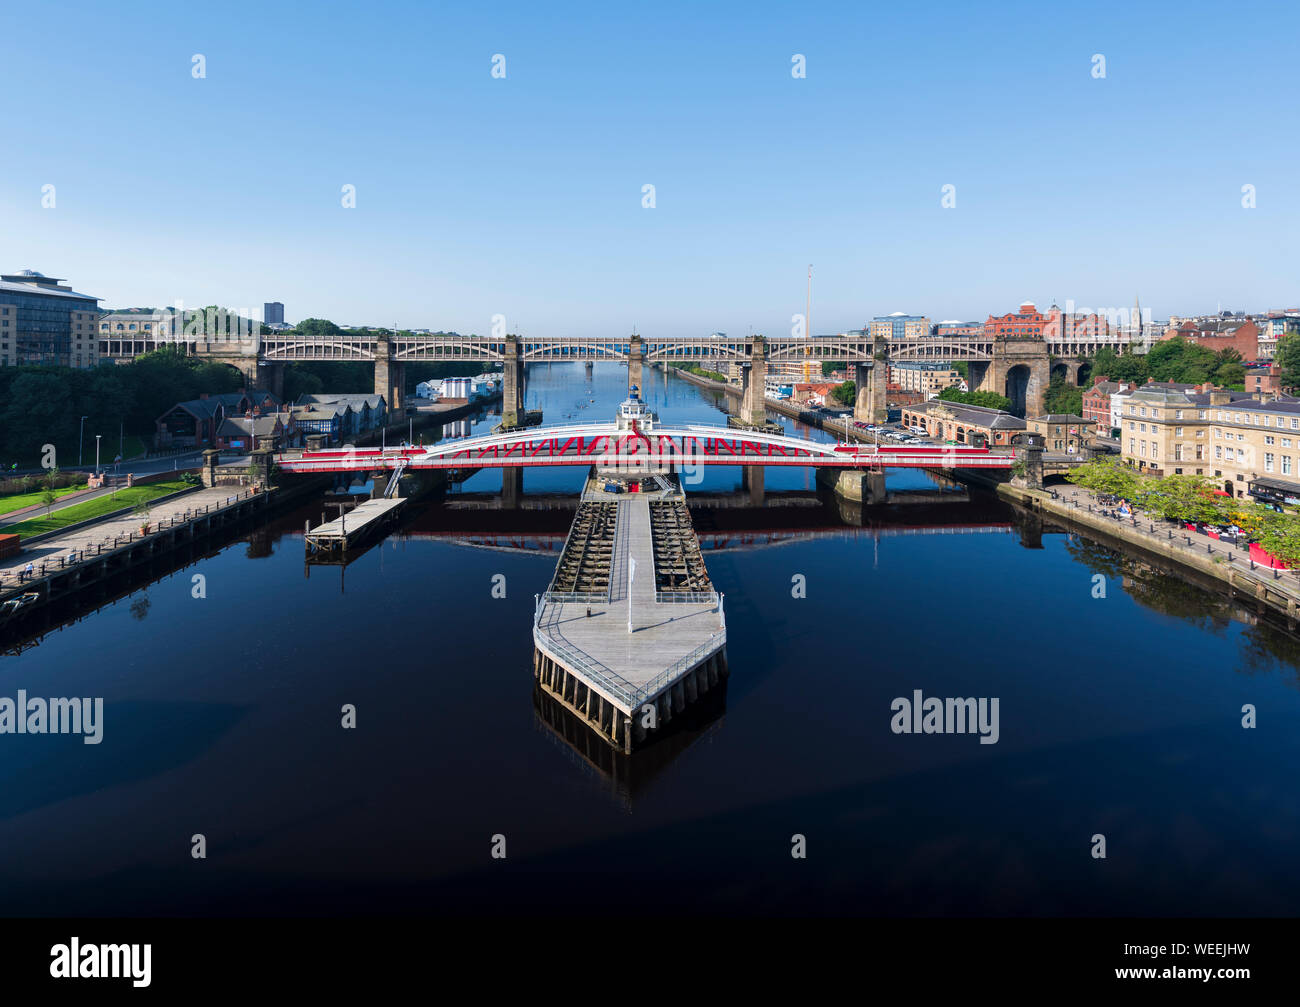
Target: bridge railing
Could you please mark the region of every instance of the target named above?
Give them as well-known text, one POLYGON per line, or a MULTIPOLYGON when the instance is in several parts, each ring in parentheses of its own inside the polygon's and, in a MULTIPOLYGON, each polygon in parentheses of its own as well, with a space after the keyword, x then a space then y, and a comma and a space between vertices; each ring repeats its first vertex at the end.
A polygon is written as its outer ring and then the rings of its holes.
POLYGON ((717 607, 720 597, 717 591, 699 592, 656 591, 655 603, 679 603, 702 604, 706 603, 717 607))
POLYGON ((725 645, 725 631, 720 629, 706 640, 638 690, 635 702, 643 702, 647 700, 684 673, 721 648, 725 645))
POLYGON ((542 604, 551 603, 571 603, 584 604, 609 603, 609 593, 556 592, 548 590, 541 595, 542 604))

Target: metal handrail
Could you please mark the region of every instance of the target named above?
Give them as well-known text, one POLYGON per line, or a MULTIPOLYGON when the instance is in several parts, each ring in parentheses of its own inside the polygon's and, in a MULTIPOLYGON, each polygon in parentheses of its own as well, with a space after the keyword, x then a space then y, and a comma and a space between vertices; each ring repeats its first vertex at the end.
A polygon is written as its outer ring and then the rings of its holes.
POLYGON ((549 602, 558 603, 576 603, 581 604, 598 603, 609 603, 608 593, 556 592, 548 590, 541 595, 542 605, 549 602))
POLYGON ((712 605, 717 605, 719 596, 716 591, 700 592, 690 592, 656 591, 655 603, 706 603, 712 605))
POLYGON ((659 690, 661 686, 695 665, 704 657, 720 649, 725 645, 725 631, 712 633, 709 638, 648 683, 638 691, 640 700, 647 699, 659 690))

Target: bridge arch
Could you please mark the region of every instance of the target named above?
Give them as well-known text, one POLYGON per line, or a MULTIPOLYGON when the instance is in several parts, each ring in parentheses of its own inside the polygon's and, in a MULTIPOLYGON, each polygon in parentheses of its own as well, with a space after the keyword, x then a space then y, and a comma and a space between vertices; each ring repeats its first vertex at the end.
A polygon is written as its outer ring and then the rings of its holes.
POLYGON ((1003 394, 1011 401, 1010 411, 1015 414, 1021 416, 1025 415, 1032 372, 1030 366, 1023 364, 1017 364, 1008 368, 1006 372, 1003 394))

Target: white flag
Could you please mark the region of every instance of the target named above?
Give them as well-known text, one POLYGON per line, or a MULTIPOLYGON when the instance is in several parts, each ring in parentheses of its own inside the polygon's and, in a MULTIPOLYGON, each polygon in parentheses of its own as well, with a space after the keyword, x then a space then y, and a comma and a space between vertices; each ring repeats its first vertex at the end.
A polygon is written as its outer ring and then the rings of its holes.
POLYGON ((630 563, 629 570, 629 592, 630 590, 634 579, 636 567, 636 561, 634 557, 629 558, 630 563))

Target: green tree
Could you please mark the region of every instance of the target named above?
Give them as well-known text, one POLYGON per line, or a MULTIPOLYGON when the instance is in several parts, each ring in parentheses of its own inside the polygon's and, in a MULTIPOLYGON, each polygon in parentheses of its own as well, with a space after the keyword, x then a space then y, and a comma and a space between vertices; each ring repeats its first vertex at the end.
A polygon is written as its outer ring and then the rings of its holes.
POLYGON ((1006 397, 990 391, 963 392, 955 385, 941 391, 937 397, 941 400, 1009 411, 1011 404, 1010 400, 1006 397))
POLYGON ((1300 389, 1300 334, 1291 334, 1279 338, 1275 352, 1274 361, 1280 372, 1280 382, 1283 389, 1289 393, 1294 393, 1300 389))
POLYGON ((1113 456, 1097 457, 1082 465, 1072 468, 1066 477, 1068 481, 1098 493, 1108 494, 1127 499, 1131 499, 1136 496, 1142 479, 1132 468, 1113 456))
POLYGON ((853 406, 856 400, 856 383, 852 381, 846 381, 833 388, 831 393, 833 398, 842 404, 853 406))
POLYGON ((333 322, 325 319, 309 318, 301 321, 295 326, 295 330, 301 335, 314 336, 331 336, 341 334, 341 329, 333 322))
POLYGON ((1103 348, 1091 360, 1091 373, 1095 376, 1103 376, 1113 381, 1124 381, 1136 384, 1144 383, 1148 375, 1147 358, 1128 351, 1122 354, 1116 354, 1111 348, 1103 348))
POLYGON ((1067 414, 1082 415, 1082 399, 1083 389, 1068 384, 1063 377, 1058 375, 1052 378, 1044 398, 1045 411, 1050 414, 1067 414))
POLYGON ((1266 550, 1291 567, 1300 565, 1300 518, 1295 515, 1274 514, 1272 519, 1266 522, 1259 535, 1259 544, 1266 550))
POLYGON ((1226 524, 1226 508, 1215 494, 1209 480, 1204 477, 1184 474, 1172 474, 1157 480, 1148 480, 1139 489, 1136 502, 1143 511, 1167 520, 1214 524, 1226 524))

